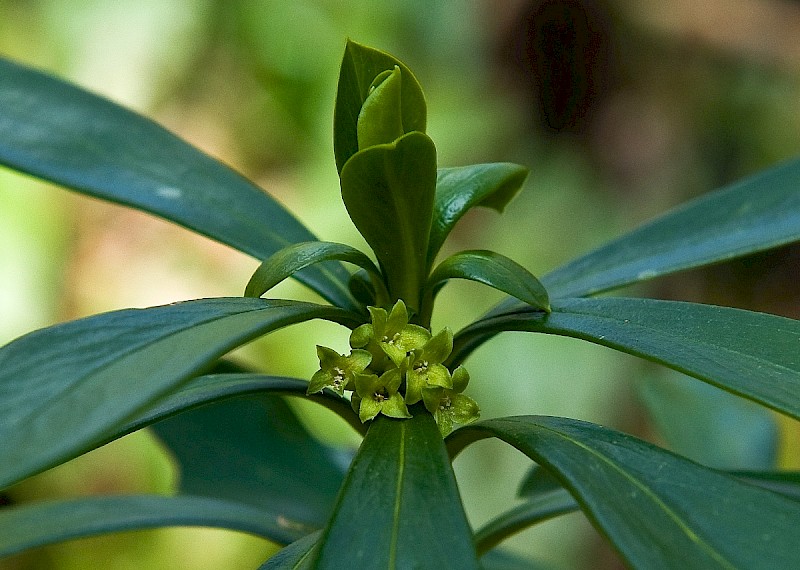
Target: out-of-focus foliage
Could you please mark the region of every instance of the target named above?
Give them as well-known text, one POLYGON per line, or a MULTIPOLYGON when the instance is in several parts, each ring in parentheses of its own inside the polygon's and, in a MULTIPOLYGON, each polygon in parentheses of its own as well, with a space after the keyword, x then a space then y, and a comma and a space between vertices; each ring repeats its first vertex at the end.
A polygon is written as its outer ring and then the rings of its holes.
MULTIPOLYGON (((517 0, 458 3, 421 1, 256 0, 124 1, 0 1, 0 53, 71 79, 153 117, 208 152, 223 159, 277 196, 324 239, 359 245, 359 238, 341 204, 330 139, 337 68, 346 36, 388 50, 411 63, 430 101, 428 132, 437 143, 440 166, 457 166, 476 161, 509 160, 532 167, 526 189, 507 207, 502 224, 494 212, 479 210, 467 215, 442 253, 479 246, 506 254, 538 274, 671 205, 797 153, 800 143, 800 54, 792 30, 800 28, 800 4, 776 0, 629 2, 618 0, 517 0), (518 225, 526 236, 503 230, 518 225)), ((37 326, 105 310, 192 298, 240 294, 256 263, 228 249, 138 213, 88 201, 4 171, 0 173, 0 273, 5 283, 0 301, 0 343, 37 326)), ((568 415, 650 435, 693 457, 719 465, 762 467, 773 458, 762 449, 773 444, 782 466, 798 466, 799 429, 793 421, 776 428, 772 414, 753 410, 738 440, 751 447, 711 452, 679 430, 662 430, 664 401, 684 397, 688 405, 720 410, 705 429, 713 436, 725 427, 732 403, 718 402, 714 392, 667 391, 658 377, 642 395, 654 418, 643 415, 627 379, 656 375, 630 358, 564 338, 512 335, 492 340, 493 356, 480 349, 469 363, 472 376, 490 378, 503 362, 511 389, 497 397, 485 382, 473 384, 485 417, 523 413, 568 415)), ((256 566, 271 548, 260 541, 225 532, 192 529, 156 531, 72 542, 1 562, 0 568, 222 568, 256 566), (203 542, 201 557, 188 545, 203 542)), ((127 491, 166 491, 172 484, 169 462, 149 438, 140 433, 15 487, 4 501, 127 491)), ((659 282, 658 295, 799 316, 798 309, 783 302, 796 287, 800 256, 797 246, 659 282), (742 289, 718 286, 721 281, 740 281, 742 289)), ((472 524, 479 526, 514 502, 513 486, 528 462, 508 450, 480 443, 456 461, 472 524)), ((612 558, 579 515, 570 515, 512 539, 514 548, 558 568, 595 567, 612 558)), ((317 366, 312 345, 303 361, 279 349, 286 341, 300 346, 308 329, 300 326, 250 346, 240 357, 271 360, 275 372, 309 377, 317 366)), ((476 285, 456 282, 443 291, 437 320, 456 328, 498 299, 476 285)), ((352 444, 352 435, 323 418, 309 426, 335 445, 352 444)), ((315 327, 315 341, 338 348, 332 327, 315 327)), ((288 282, 275 289, 299 297, 310 294, 288 282)))

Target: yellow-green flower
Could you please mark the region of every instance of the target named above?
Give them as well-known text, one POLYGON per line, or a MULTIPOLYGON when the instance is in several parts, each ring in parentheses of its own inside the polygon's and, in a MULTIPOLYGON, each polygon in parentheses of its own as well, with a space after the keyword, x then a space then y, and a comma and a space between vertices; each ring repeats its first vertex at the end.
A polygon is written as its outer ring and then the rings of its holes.
POLYGON ((329 348, 317 345, 317 352, 320 364, 320 369, 312 377, 307 390, 307 394, 317 393, 328 387, 343 396, 345 389, 353 390, 356 375, 364 371, 369 365, 373 356, 366 350, 353 350, 349 356, 344 356, 329 348))
POLYGON ((405 397, 406 403, 410 405, 419 402, 422 398, 422 390, 427 387, 434 386, 445 388, 453 388, 453 383, 450 372, 442 363, 451 353, 453 345, 453 335, 450 328, 446 328, 428 341, 422 348, 412 350, 406 361, 406 390, 405 397))
POLYGON ((398 392, 402 379, 401 371, 396 368, 387 371, 379 377, 375 374, 360 374, 356 376, 355 382, 356 392, 353 405, 358 405, 359 417, 363 423, 372 419, 380 413, 393 418, 408 418, 412 417, 407 408, 402 395, 398 392))
POLYGON ((464 424, 476 420, 480 414, 479 407, 473 399, 461 393, 466 387, 470 377, 464 368, 459 367, 452 374, 453 388, 446 388, 435 386, 427 387, 422 390, 422 399, 427 410, 433 414, 442 436, 446 436, 453 430, 454 424, 464 424))
POLYGON ((373 354, 372 368, 376 370, 384 370, 389 367, 380 361, 387 356, 396 367, 400 367, 410 351, 423 347, 430 340, 431 334, 428 330, 422 327, 408 323, 408 315, 406 307, 402 300, 398 300, 390 312, 378 307, 368 307, 371 317, 372 323, 363 325, 355 329, 351 335, 350 340, 352 348, 362 348, 369 351, 373 354))

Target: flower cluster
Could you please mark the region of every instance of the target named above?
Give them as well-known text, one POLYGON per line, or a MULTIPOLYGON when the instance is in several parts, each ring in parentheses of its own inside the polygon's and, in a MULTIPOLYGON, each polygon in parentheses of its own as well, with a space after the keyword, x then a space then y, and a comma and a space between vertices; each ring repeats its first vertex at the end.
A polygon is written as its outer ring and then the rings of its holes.
POLYGON ((408 406, 422 402, 424 406, 435 418, 442 434, 446 435, 452 431, 454 424, 468 423, 478 418, 479 409, 475 401, 463 394, 469 380, 469 374, 461 365, 452 372, 443 364, 453 349, 453 334, 447 327, 434 336, 428 329, 410 323, 406 305, 400 299, 389 312, 381 308, 369 307, 371 322, 353 330, 350 337, 351 353, 346 356, 326 347, 317 346, 320 368, 313 376, 308 387, 308 393, 313 394, 329 388, 341 395, 352 391, 351 404, 363 423, 381 414, 395 418, 411 418, 408 406))

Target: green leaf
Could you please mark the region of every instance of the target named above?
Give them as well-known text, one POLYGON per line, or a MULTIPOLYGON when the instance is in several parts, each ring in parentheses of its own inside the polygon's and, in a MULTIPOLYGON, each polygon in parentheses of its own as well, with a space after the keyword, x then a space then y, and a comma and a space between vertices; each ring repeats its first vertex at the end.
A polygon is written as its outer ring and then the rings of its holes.
POLYGON ((522 504, 500 515, 486 524, 475 533, 475 543, 479 556, 493 548, 510 536, 529 527, 557 516, 578 510, 580 507, 566 490, 560 489, 550 492, 538 494, 528 499, 522 504))
POLYGON ((226 374, 212 374, 193 378, 162 399, 149 406, 126 423, 110 432, 105 443, 179 413, 207 404, 246 395, 261 394, 286 395, 307 398, 324 406, 338 414, 358 432, 363 435, 366 431, 363 425, 352 412, 349 401, 328 390, 310 396, 306 395, 308 381, 294 378, 278 377, 252 373, 228 373, 226 374))
POLYGON ((115 532, 171 526, 193 526, 221 528, 240 531, 267 538, 281 535, 285 543, 302 537, 293 529, 287 528, 275 517, 259 508, 239 503, 205 497, 183 496, 132 495, 96 497, 46 502, 0 508, 0 558, 21 552, 28 549, 73 539, 115 532))
POLYGON ((453 473, 438 429, 430 414, 418 411, 417 415, 407 420, 395 420, 380 416, 373 421, 347 476, 332 518, 321 539, 313 568, 389 569, 400 568, 438 569, 447 568, 469 569, 478 567, 471 532, 464 513, 453 473))
MULTIPOLYGON (((10 167, 96 197, 133 207, 167 219, 261 259, 295 242, 316 240, 315 236, 286 209, 262 190, 223 164, 199 151, 152 121, 73 85, 35 70, 0 59, 0 163, 10 167)), ((333 304, 350 308, 357 306, 350 296, 343 294, 341 287, 350 277, 344 267, 338 264, 327 264, 325 272, 315 267, 296 276, 333 304)))
POLYGON ((519 165, 508 163, 490 163, 451 168, 442 168, 438 169, 433 219, 427 257, 428 265, 432 265, 445 240, 458 220, 473 206, 491 207, 501 213, 509 202, 517 195, 529 173, 528 169, 519 165))
POLYGON ((598 529, 605 534, 632 568, 680 568, 689 569, 730 568, 766 569, 794 567, 800 558, 800 502, 743 482, 700 465, 627 435, 584 422, 562 418, 527 416, 484 421, 457 430, 447 440, 452 456, 472 442, 489 437, 498 437, 554 472, 598 529))
POLYGON ((603 298, 599 299, 566 299, 554 301, 552 314, 520 312, 478 321, 459 332, 454 341, 453 361, 458 362, 473 348, 475 338, 483 339, 503 330, 538 332, 575 337, 626 352, 667 366, 796 418, 800 418, 800 321, 772 315, 722 307, 681 302, 628 298, 603 298))
MULTIPOLYGON (((317 241, 315 242, 303 242, 291 245, 277 252, 263 262, 257 269, 247 284, 244 295, 248 297, 259 297, 276 285, 293 274, 307 267, 326 261, 337 260, 352 263, 366 270, 371 277, 371 284, 387 297, 381 274, 372 261, 362 252, 352 247, 338 243, 317 241)), ((347 295, 351 294, 347 283, 339 283, 340 288, 347 290, 347 295)), ((325 265, 319 270, 326 272, 325 265)))
POLYGON ((265 563, 260 566, 258 570, 298 570, 310 568, 311 555, 322 533, 318 531, 302 538, 285 547, 269 558, 265 563))
POLYGON ((792 498, 796 500, 800 500, 800 471, 781 472, 779 471, 734 471, 729 473, 750 484, 757 485, 792 498))
POLYGON ((390 294, 405 301, 410 308, 419 309, 419 294, 426 276, 426 255, 430 230, 436 177, 436 149, 429 137, 419 132, 413 132, 402 137, 392 144, 374 146, 354 154, 341 171, 342 196, 349 214, 357 228, 374 251, 384 273, 390 294))
MULTIPOLYGON (((302 535, 323 527, 330 515, 350 458, 347 454, 324 445, 311 436, 285 401, 275 395, 259 395, 232 399, 197 408, 155 424, 153 430, 171 452, 179 468, 179 490, 181 494, 214 497, 256 506, 273 515, 284 527, 302 535)), ((273 541, 281 543, 280 536, 269 536, 273 541)))
POLYGON ((426 122, 426 106, 422 89, 410 69, 389 54, 348 40, 340 70, 334 116, 334 148, 337 170, 341 173, 345 164, 353 154, 359 151, 358 136, 358 119, 363 105, 369 95, 374 79, 383 72, 399 67, 401 78, 401 121, 404 134, 415 131, 425 132, 426 122))
POLYGON ((548 293, 536 277, 521 265, 500 254, 485 250, 469 250, 452 255, 440 263, 429 277, 425 288, 432 299, 435 294, 447 280, 454 278, 466 279, 485 284, 515 297, 535 308, 546 312, 550 311, 548 293))
POLYGON ((590 295, 686 269, 726 260, 786 244, 800 239, 800 160, 794 160, 760 173, 712 193, 704 195, 675 209, 627 234, 547 274, 542 280, 552 297, 574 297, 590 295))
POLYGON ((358 118, 357 125, 359 150, 379 144, 391 143, 404 134, 402 122, 401 95, 401 70, 396 66, 392 71, 385 71, 376 77, 363 104, 358 118))
POLYGON ((291 301, 237 298, 222 298, 184 302, 160 307, 115 311, 39 330, 19 338, 0 349, 0 458, 0 489, 91 449, 95 442, 143 408, 161 398, 235 347, 275 329, 315 318, 322 318, 353 326, 360 322, 356 315, 338 308, 291 301))

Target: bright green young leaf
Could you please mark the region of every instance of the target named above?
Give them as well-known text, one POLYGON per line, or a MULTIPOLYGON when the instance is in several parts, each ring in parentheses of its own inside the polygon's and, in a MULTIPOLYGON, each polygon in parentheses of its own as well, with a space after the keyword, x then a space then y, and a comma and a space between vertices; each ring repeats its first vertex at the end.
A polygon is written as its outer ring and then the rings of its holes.
POLYGON ((302 538, 285 547, 269 558, 265 563, 260 566, 258 570, 309 570, 312 557, 312 552, 318 541, 321 535, 321 531, 317 531, 302 538))
POLYGON ((474 345, 474 338, 484 338, 503 330, 538 332, 575 337, 626 352, 667 366, 796 418, 800 418, 800 321, 772 315, 722 307, 690 303, 631 298, 602 298, 598 299, 565 299, 552 301, 552 313, 519 312, 478 321, 459 332, 454 341, 453 362, 460 362, 474 345))
MULTIPOLYGON (((87 194, 153 213, 261 259, 293 243, 317 239, 292 214, 262 190, 223 164, 199 151, 152 121, 75 86, 35 70, 0 59, 0 163, 13 168, 87 194)), ((330 302, 348 308, 354 307, 353 300, 341 290, 350 275, 338 262, 302 272, 296 276, 330 302)))
MULTIPOLYGON (((369 257, 355 248, 339 243, 315 241, 317 242, 303 242, 291 245, 277 252, 263 262, 257 269, 247 284, 244 295, 248 297, 259 297, 276 285, 293 274, 307 267, 326 261, 337 260, 352 263, 366 270, 371 278, 371 285, 387 297, 381 274, 369 257)), ((350 295, 347 282, 338 284, 345 294, 350 295)), ((327 266, 323 265, 319 270, 325 272, 327 266)))
POLYGON ((800 502, 709 469, 630 436, 588 423, 564 418, 528 416, 489 420, 461 428, 448 437, 448 447, 453 455, 474 441, 489 437, 500 438, 554 472, 600 531, 605 534, 632 568, 676 568, 706 570, 711 568, 754 569, 792 568, 800 558, 800 502))
POLYGON ((426 286, 426 291, 432 297, 447 280, 454 278, 466 279, 485 284, 517 298, 534 308, 546 312, 550 311, 548 293, 536 277, 521 265, 500 254, 485 250, 469 250, 452 255, 440 263, 429 277, 426 286))
MULTIPOLYGON (((285 401, 275 395, 257 395, 218 402, 182 413, 152 426, 153 430, 171 452, 179 468, 179 490, 181 494, 214 497, 256 506, 274 515, 285 528, 300 534, 306 534, 323 527, 330 516, 337 494, 345 475, 350 457, 318 442, 306 429, 285 401)), ((280 543, 280 536, 270 536, 271 540, 280 543)))
POLYGON ((359 323, 359 316, 338 308, 292 301, 239 298, 221 298, 183 302, 160 307, 115 311, 35 331, 0 348, 0 458, 0 489, 82 453, 141 409, 161 398, 235 347, 275 329, 315 318, 322 318, 353 326, 359 323))
POLYGON ((405 301, 410 308, 419 309, 419 294, 426 276, 426 259, 436 180, 436 150, 431 139, 421 132, 411 132, 392 144, 380 145, 363 150, 352 156, 341 172, 342 197, 351 219, 374 251, 384 273, 390 294, 405 301))
POLYGON ((295 529, 285 527, 281 521, 262 509, 240 503, 205 497, 185 496, 130 495, 95 497, 44 502, 1 508, 0 513, 0 558, 12 555, 28 549, 69 540, 116 532, 171 526, 194 526, 220 528, 240 531, 266 538, 280 536, 283 542, 290 542, 304 536, 295 529))
POLYGON ((333 516, 321 539, 313 568, 338 569, 344 568, 373 570, 401 568, 435 569, 454 568, 465 570, 478 567, 471 532, 464 513, 452 469, 437 426, 430 414, 417 410, 417 415, 407 420, 396 420, 379 416, 373 421, 347 476, 333 516))
POLYGON ((374 79, 383 72, 393 70, 396 66, 400 69, 401 85, 401 119, 403 134, 415 131, 425 132, 426 124, 426 106, 422 89, 410 69, 389 54, 348 40, 340 71, 334 116, 334 148, 337 170, 341 173, 346 161, 359 150, 358 137, 358 120, 362 107, 370 92, 374 79))
POLYGON ((520 165, 509 163, 490 163, 451 168, 442 168, 438 169, 434 211, 427 260, 430 268, 445 240, 458 220, 471 208, 477 206, 492 208, 501 213, 509 202, 517 195, 529 173, 528 169, 520 165))
POLYGON ((359 150, 375 145, 391 143, 404 134, 402 119, 401 94, 402 79, 400 68, 396 65, 393 70, 383 72, 376 77, 362 106, 357 123, 357 129, 359 150))
POLYGON ((475 533, 475 543, 479 556, 493 548, 512 535, 531 526, 557 516, 575 511, 580 508, 573 497, 563 488, 550 492, 538 494, 528 499, 520 505, 500 515, 486 524, 475 533))
MULTIPOLYGON (((691 201, 640 227, 558 268, 542 277, 542 282, 553 298, 587 296, 682 270, 719 262, 780 246, 800 239, 800 160, 793 160, 691 201)), ((521 307, 515 300, 506 300, 490 313, 495 314, 521 307)))

